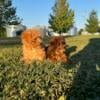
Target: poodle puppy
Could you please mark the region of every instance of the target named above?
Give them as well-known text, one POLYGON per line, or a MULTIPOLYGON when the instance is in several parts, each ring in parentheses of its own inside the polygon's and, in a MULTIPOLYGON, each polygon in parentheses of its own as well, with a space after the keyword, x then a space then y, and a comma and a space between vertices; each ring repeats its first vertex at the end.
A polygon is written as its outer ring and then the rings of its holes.
POLYGON ((46 57, 44 48, 42 47, 41 32, 39 30, 35 29, 28 29, 24 31, 21 36, 22 44, 23 44, 22 47, 23 52, 23 56, 22 60, 26 63, 29 63, 33 61, 34 60, 36 60, 43 61, 45 58, 46 57))
POLYGON ((65 50, 65 42, 63 37, 57 36, 55 36, 51 38, 49 45, 48 45, 46 54, 47 58, 49 61, 54 63, 58 61, 63 62, 61 63, 66 63, 67 61, 67 57, 64 52, 65 50))

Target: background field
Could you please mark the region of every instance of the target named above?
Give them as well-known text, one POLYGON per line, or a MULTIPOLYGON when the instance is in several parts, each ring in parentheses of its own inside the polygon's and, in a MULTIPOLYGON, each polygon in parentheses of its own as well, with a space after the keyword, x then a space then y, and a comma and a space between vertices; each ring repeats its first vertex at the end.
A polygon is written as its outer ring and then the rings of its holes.
MULTIPOLYGON (((22 55, 22 51, 21 44, 19 45, 0 45, 0 96, 1 100, 24 100, 22 99, 28 100, 26 99, 35 100, 57 100, 60 96, 64 95, 64 97, 68 100, 99 100, 100 98, 100 36, 92 35, 88 35, 90 36, 83 36, 67 37, 65 38, 66 42, 66 53, 69 57, 69 63, 65 65, 63 65, 60 63, 52 64, 47 61, 42 62, 44 63, 36 62, 31 63, 33 64, 27 65, 23 64, 20 60, 20 59, 22 55)), ((46 43, 48 43, 48 39, 47 38, 46 43)))

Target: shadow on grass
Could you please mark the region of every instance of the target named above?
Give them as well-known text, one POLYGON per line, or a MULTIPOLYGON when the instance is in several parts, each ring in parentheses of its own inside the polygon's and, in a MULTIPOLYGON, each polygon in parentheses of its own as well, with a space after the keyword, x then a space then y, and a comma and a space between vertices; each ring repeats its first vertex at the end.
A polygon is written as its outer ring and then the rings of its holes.
POLYGON ((66 48, 68 47, 66 47, 65 53, 69 58, 70 56, 70 54, 76 51, 77 46, 73 46, 71 47, 66 48))
POLYGON ((100 39, 98 38, 93 38, 95 39, 90 39, 90 41, 88 45, 82 50, 76 54, 70 57, 70 60, 73 62, 71 66, 79 65, 79 67, 76 74, 75 75, 73 81, 72 86, 70 90, 69 97, 68 95, 68 100, 100 100, 100 39))

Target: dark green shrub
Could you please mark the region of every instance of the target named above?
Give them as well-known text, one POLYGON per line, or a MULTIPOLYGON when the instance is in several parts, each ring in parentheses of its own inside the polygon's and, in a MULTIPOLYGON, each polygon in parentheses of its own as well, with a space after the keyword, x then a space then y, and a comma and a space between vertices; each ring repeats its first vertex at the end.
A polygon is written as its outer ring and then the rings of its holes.
MULTIPOLYGON (((80 51, 75 52, 74 55, 69 55, 70 62, 69 63, 71 64, 63 65, 59 63, 53 64, 52 64, 47 61, 41 62, 43 63, 37 62, 33 62, 32 64, 28 65, 23 64, 20 60, 22 52, 20 46, 18 45, 0 45, 0 100, 58 100, 59 97, 63 97, 62 95, 67 98, 64 100, 100 100, 100 38, 94 38, 85 48, 80 51)), ((75 36, 75 40, 71 36, 69 43, 73 42, 73 46, 71 43, 71 48, 69 48, 69 53, 75 49, 76 49, 76 46, 82 48, 80 47, 84 44, 83 43, 86 44, 86 35, 84 38, 80 36, 81 37, 76 38, 75 36), (81 40, 85 41, 81 44, 81 40)), ((48 38, 46 41, 47 41, 48 44, 48 38)))
POLYGON ((67 65, 65 66, 59 63, 53 64, 49 63, 48 61, 44 61, 43 63, 38 62, 34 62, 31 64, 27 65, 22 63, 19 59, 21 58, 20 55, 21 55, 20 48, 16 47, 16 49, 9 48, 9 52, 7 48, 6 48, 2 51, 2 55, 0 57, 0 98, 3 100, 57 100, 60 96, 65 95, 67 96, 68 94, 68 92, 72 82, 72 77, 74 73, 74 68, 73 70, 69 70, 65 67, 67 67, 67 65), (5 52, 6 51, 6 54, 5 52))

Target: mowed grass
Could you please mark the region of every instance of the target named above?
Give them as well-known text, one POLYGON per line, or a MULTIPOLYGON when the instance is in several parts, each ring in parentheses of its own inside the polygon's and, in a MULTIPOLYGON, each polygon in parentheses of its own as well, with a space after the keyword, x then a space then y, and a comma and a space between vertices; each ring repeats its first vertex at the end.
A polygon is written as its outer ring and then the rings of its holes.
POLYGON ((77 50, 72 53, 73 54, 77 53, 81 50, 87 45, 88 45, 91 39, 97 39, 95 38, 100 39, 100 35, 78 35, 80 36, 69 37, 64 40, 66 40, 66 44, 70 47, 76 46, 77 48, 75 49, 77 50))
MULTIPOLYGON (((68 48, 76 46, 77 47, 76 50, 71 54, 74 54, 78 52, 84 48, 85 46, 89 44, 90 40, 95 38, 96 40, 96 38, 99 39, 100 39, 100 35, 82 35, 84 36, 81 35, 77 36, 69 37, 65 38, 66 44, 67 45, 68 45, 67 49, 68 48)), ((20 53, 21 48, 21 45, 16 44, 18 45, 12 44, 14 45, 0 45, 0 50, 3 51, 1 50, 5 51, 3 50, 8 49, 8 52, 10 48, 11 50, 13 47, 13 51, 15 48, 15 50, 19 48, 20 48, 20 50, 18 50, 20 53)), ((48 39, 46 37, 46 45, 48 43, 48 39)), ((1 55, 3 53, 1 52, 0 52, 1 55)), ((44 39, 44 41, 45 41, 45 40, 44 39)))
MULTIPOLYGON (((83 36, 79 35, 81 36, 67 37, 65 38, 66 44, 66 53, 69 59, 69 63, 64 65, 59 65, 59 63, 55 65, 54 66, 47 62, 45 62, 38 67, 38 65, 33 65, 37 67, 36 72, 37 70, 37 76, 41 78, 43 76, 38 76, 41 71, 40 69, 38 73, 38 68, 43 68, 43 70, 45 70, 44 68, 46 68, 46 72, 49 73, 47 76, 49 77, 49 75, 54 75, 52 74, 51 73, 53 68, 52 67, 56 67, 55 68, 58 66, 60 68, 61 72, 61 76, 57 77, 59 81, 60 80, 63 79, 62 77, 64 73, 64 79, 64 82, 67 84, 64 84, 66 90, 61 90, 64 91, 60 94, 56 94, 57 98, 62 95, 64 95, 65 96, 67 100, 100 100, 100 35, 87 35, 83 36), (66 72, 62 73, 65 69, 66 72), (44 65, 45 67, 43 67, 44 65), (49 66, 53 66, 51 67, 49 66), (64 69, 62 69, 63 67, 64 69), (49 71, 50 69, 50 73, 49 71), (65 78, 66 77, 68 78, 65 78)), ((11 71, 14 67, 18 68, 14 70, 16 70, 21 71, 28 71, 23 73, 25 73, 25 75, 30 74, 27 72, 29 71, 25 69, 23 70, 23 68, 27 66, 23 64, 20 60, 20 59, 22 56, 22 46, 20 45, 1 45, 0 48, 0 64, 1 68, 3 65, 6 66, 7 66, 8 63, 9 70, 12 67, 11 71), (20 68, 20 64, 22 67, 22 69, 20 68), (7 64, 4 65, 4 62, 5 63, 7 64), (18 65, 19 67, 17 67, 18 65), (18 69, 19 68, 19 70, 18 69)), ((8 92, 5 92, 5 97, 7 97, 11 90, 7 90, 8 92)), ((48 88, 47 90, 47 86, 45 91, 47 91, 50 87, 51 91, 52 89, 48 83, 48 88)), ((51 78, 50 80, 52 79, 52 81, 54 80, 54 83, 52 84, 58 84, 55 80, 51 78)), ((45 96, 45 99, 41 98, 43 99, 41 100, 51 100, 46 98, 48 96, 45 96)), ((26 76, 24 76, 21 72, 23 79, 26 79, 26 76)), ((43 90, 46 85, 42 83, 41 87, 42 87, 43 84, 43 90)), ((16 94, 20 99, 20 95, 16 93, 16 94)), ((33 72, 35 68, 33 66, 32 72, 33 72)), ((11 83, 10 84, 14 83, 11 80, 12 78, 10 79, 11 83)), ((46 43, 48 43, 48 39, 46 39, 46 43)), ((34 96, 33 98, 36 100, 38 100, 34 96)), ((34 90, 38 93, 39 90, 34 90)), ((10 83, 9 82, 8 80, 6 84, 10 83)), ((53 90, 58 89, 59 91, 59 88, 56 88, 53 90)), ((25 96, 27 97, 27 95, 26 94, 24 97, 26 100, 25 96)), ((61 82, 61 84, 63 88, 63 84, 61 82)), ((32 88, 30 84, 29 83, 30 88, 32 88)), ((46 82, 47 79, 44 78, 46 82)), ((30 92, 27 92, 27 94, 29 93, 30 95, 30 92)), ((49 95, 53 94, 54 96, 53 92, 49 95)), ((6 91, 5 88, 3 89, 6 91)), ((22 87, 25 88, 27 87, 22 87)), ((15 95, 15 94, 11 94, 14 95, 15 95)), ((37 98, 37 93, 36 96, 37 98)), ((52 99, 55 100, 57 99, 52 99)), ((18 75, 17 77, 19 77, 18 75)), ((42 80, 40 81, 42 82, 42 80)), ((15 100, 14 98, 13 100, 15 100)), ((5 73, 5 70, 4 71, 5 73)), ((44 72, 45 74, 45 71, 44 72)), ((17 75, 17 72, 16 73, 17 75)), ((30 75, 31 77, 31 74, 30 75)), ((8 75, 7 76, 8 78, 8 75)), ((4 79, 4 76, 3 77, 4 79)), ((60 84, 60 81, 59 82, 60 84)), ((35 96, 35 93, 34 94, 35 96)))

